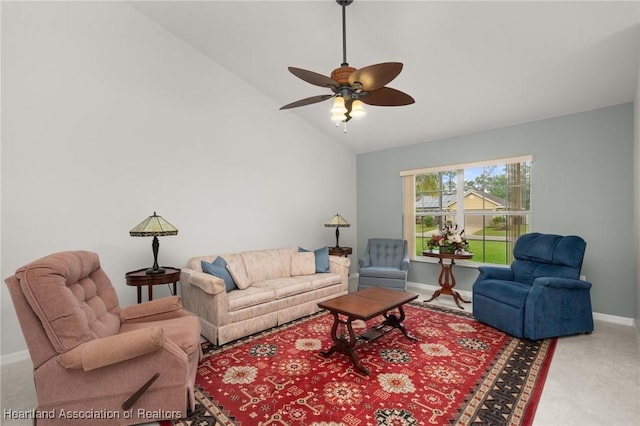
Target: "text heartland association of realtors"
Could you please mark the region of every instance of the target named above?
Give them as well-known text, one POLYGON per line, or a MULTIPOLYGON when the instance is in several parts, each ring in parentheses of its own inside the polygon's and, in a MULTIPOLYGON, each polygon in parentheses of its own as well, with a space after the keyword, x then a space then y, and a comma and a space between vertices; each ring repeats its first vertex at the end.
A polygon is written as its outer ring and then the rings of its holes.
POLYGON ((159 409, 157 410, 147 410, 140 408, 136 410, 119 411, 113 410, 67 410, 61 409, 57 410, 53 409, 49 410, 21 410, 3 409, 3 419, 58 419, 79 420, 102 419, 131 419, 131 418, 152 420, 173 419, 179 419, 183 414, 179 411, 172 411, 159 409))

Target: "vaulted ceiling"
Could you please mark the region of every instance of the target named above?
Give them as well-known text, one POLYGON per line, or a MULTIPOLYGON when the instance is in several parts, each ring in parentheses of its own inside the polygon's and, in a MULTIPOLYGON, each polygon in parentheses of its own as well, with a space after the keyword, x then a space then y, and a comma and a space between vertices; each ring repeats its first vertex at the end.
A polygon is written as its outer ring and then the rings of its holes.
MULTIPOLYGON (((640 45, 640 1, 590 1, 506 1, 490 2, 378 1, 356 0, 347 9, 347 60, 351 66, 358 68, 381 62, 397 61, 404 64, 403 72, 388 85, 415 97, 415 104, 401 107, 366 107, 367 116, 349 121, 347 134, 330 121, 331 100, 279 113, 301 118, 358 153, 412 144, 633 101, 637 82, 640 45)), ((342 63, 342 12, 335 0, 308 1, 132 1, 131 5, 207 56, 273 99, 275 109, 298 99, 331 92, 303 81, 288 73, 287 66, 293 66, 328 75, 342 63)))

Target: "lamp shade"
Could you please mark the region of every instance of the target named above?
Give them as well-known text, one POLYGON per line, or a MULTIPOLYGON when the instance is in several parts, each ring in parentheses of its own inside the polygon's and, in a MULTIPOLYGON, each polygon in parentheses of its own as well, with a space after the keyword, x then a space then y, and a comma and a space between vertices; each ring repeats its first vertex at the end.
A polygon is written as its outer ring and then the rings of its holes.
POLYGON ((178 231, 177 229, 163 218, 155 213, 153 215, 148 217, 139 224, 129 231, 130 236, 144 237, 155 236, 164 236, 177 235, 178 231))
POLYGON ((345 218, 338 214, 334 215, 329 221, 324 224, 325 227, 350 227, 350 225, 345 218))

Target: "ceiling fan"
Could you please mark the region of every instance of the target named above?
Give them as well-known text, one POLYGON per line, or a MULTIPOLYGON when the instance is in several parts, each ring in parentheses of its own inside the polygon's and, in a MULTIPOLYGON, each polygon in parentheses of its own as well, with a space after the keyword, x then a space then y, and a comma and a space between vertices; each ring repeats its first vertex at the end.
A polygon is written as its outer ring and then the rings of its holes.
POLYGON ((314 96, 296 101, 281 107, 280 110, 290 109, 315 103, 334 98, 334 104, 332 110, 332 118, 338 126, 340 122, 348 122, 352 117, 364 114, 362 103, 377 106, 402 106, 411 104, 415 102, 411 96, 401 91, 385 86, 390 82, 401 72, 404 64, 397 62, 385 62, 358 69, 349 66, 346 59, 346 35, 345 10, 354 0, 335 0, 342 8, 343 58, 343 62, 340 67, 333 70, 330 78, 315 72, 293 67, 288 67, 289 71, 297 77, 313 85, 329 88, 334 93, 314 96))

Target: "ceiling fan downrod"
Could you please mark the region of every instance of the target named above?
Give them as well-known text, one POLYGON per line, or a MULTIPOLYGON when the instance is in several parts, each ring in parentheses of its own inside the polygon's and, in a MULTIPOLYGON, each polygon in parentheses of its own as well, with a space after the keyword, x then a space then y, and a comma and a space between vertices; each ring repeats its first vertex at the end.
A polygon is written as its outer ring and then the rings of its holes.
POLYGON ((335 0, 342 8, 342 24, 343 46, 343 62, 340 66, 348 66, 346 55, 346 6, 350 5, 354 0, 335 0))

